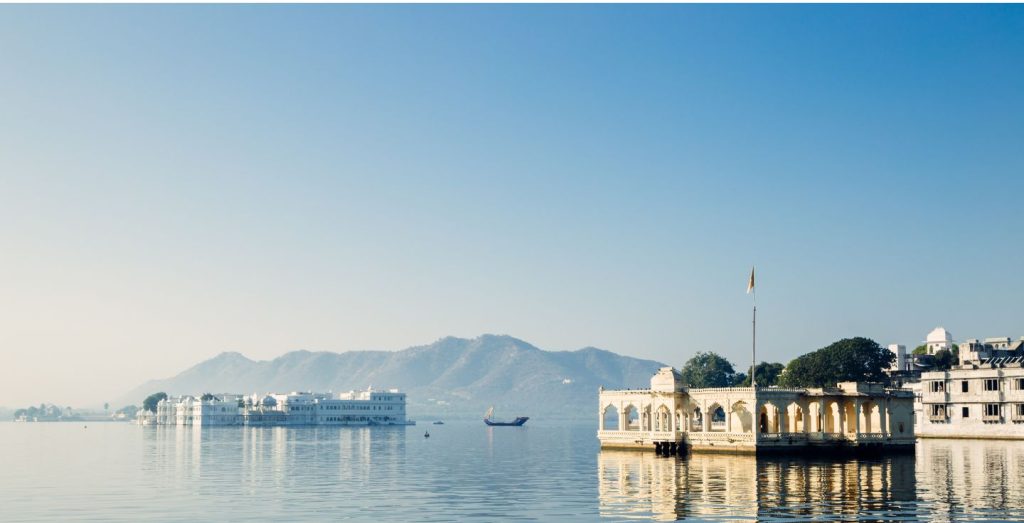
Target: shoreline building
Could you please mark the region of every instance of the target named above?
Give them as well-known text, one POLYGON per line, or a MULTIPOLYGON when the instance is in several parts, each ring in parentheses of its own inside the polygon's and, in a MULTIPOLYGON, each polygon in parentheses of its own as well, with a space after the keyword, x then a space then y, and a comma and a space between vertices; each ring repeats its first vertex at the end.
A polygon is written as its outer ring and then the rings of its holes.
POLYGON ((599 429, 597 435, 602 448, 628 448, 651 449, 664 453, 682 452, 686 450, 701 451, 751 453, 806 450, 810 449, 881 450, 913 449, 915 438, 914 433, 913 394, 908 390, 884 388, 881 384, 843 382, 834 388, 784 388, 770 387, 688 388, 684 386, 679 372, 671 367, 662 367, 651 379, 650 390, 599 390, 599 429))
POLYGON ((204 395, 198 398, 190 395, 172 397, 162 400, 157 404, 155 413, 139 412, 138 422, 144 425, 206 426, 303 426, 312 425, 325 426, 408 425, 415 424, 406 418, 406 394, 394 389, 380 391, 369 389, 365 391, 351 391, 343 393, 323 393, 301 392, 242 395, 234 394, 204 395))
POLYGON ((921 373, 921 382, 911 386, 916 395, 915 408, 915 420, 919 437, 1005 439, 1024 439, 1024 337, 1014 341, 1008 337, 971 339, 959 344, 959 364, 948 370, 921 373))

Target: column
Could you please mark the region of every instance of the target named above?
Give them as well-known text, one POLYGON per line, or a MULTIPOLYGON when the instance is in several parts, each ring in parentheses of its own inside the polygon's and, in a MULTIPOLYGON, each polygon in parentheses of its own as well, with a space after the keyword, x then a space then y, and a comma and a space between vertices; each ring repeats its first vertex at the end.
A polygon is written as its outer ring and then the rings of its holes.
POLYGON ((727 405, 724 407, 726 411, 726 421, 727 425, 725 430, 730 433, 732 432, 732 425, 734 413, 733 412, 732 400, 727 397, 727 405))
POLYGON ((825 411, 825 400, 823 396, 818 399, 818 405, 819 407, 817 415, 817 426, 818 432, 824 432, 824 425, 827 418, 825 411))
POLYGON ((860 399, 854 399, 854 408, 855 420, 854 433, 859 434, 861 430, 862 404, 860 399))
POLYGON ((890 398, 886 397, 880 407, 880 431, 885 437, 891 433, 890 418, 890 411, 889 407, 890 403, 890 398))
POLYGON ((843 400, 837 400, 836 405, 837 411, 836 416, 839 426, 838 432, 845 435, 846 429, 846 423, 847 411, 845 403, 847 403, 843 400))

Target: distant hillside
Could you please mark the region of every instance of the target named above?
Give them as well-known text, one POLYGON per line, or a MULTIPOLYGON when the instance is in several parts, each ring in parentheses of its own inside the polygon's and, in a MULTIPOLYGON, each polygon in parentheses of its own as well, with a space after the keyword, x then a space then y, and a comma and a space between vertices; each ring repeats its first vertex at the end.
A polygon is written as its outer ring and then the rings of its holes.
POLYGON ((203 392, 236 392, 245 393, 294 390, 341 391, 367 388, 399 388, 408 393, 410 417, 425 419, 435 416, 462 417, 481 416, 489 405, 494 405, 498 416, 528 415, 535 417, 589 418, 596 416, 598 388, 645 387, 661 363, 637 359, 590 347, 574 351, 545 351, 510 336, 485 335, 474 339, 444 338, 432 344, 398 351, 358 351, 341 353, 298 351, 290 352, 270 361, 253 361, 236 352, 225 352, 170 378, 150 381, 125 394, 116 404, 140 404, 145 396, 161 390, 170 394, 199 394, 203 392))

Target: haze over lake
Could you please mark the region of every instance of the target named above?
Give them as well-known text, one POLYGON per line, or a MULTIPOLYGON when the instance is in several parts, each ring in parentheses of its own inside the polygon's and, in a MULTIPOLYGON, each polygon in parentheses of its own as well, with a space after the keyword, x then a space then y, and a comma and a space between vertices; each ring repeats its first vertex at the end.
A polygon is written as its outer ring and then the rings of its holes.
POLYGON ((524 520, 591 521, 598 518, 715 521, 759 519, 989 521, 1024 520, 1024 493, 1017 485, 1024 471, 1024 442, 921 441, 916 455, 836 460, 698 454, 681 459, 656 457, 653 453, 598 451, 593 424, 533 420, 523 428, 487 428, 481 423, 458 422, 402 428, 242 428, 141 427, 127 424, 0 423, 0 520, 7 522, 78 521, 269 521, 372 520, 379 521, 524 520))

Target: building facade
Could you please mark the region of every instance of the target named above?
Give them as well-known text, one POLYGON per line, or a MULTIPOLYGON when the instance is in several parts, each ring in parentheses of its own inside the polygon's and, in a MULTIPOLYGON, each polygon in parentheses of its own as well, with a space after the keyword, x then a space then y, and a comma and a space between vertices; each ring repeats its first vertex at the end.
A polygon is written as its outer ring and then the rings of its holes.
POLYGON ((599 437, 602 448, 644 448, 672 452, 685 448, 698 451, 750 452, 796 450, 812 447, 831 448, 912 448, 915 440, 913 421, 913 393, 900 389, 886 389, 881 384, 840 383, 837 388, 797 389, 743 387, 690 389, 683 386, 680 374, 672 367, 664 367, 652 377, 650 390, 599 390, 599 437))
POLYGON ((295 392, 280 394, 255 394, 247 396, 232 394, 168 397, 157 404, 155 413, 140 412, 138 420, 142 424, 189 426, 219 426, 242 425, 252 426, 353 425, 405 425, 414 423, 406 419, 406 395, 396 389, 377 391, 371 390, 340 393, 295 392))
POLYGON ((917 397, 915 404, 915 418, 918 436, 924 437, 1015 439, 1024 439, 1024 339, 1015 342, 1007 338, 989 338, 984 341, 970 340, 959 344, 960 364, 949 370, 922 373, 921 382, 913 387, 917 397))

